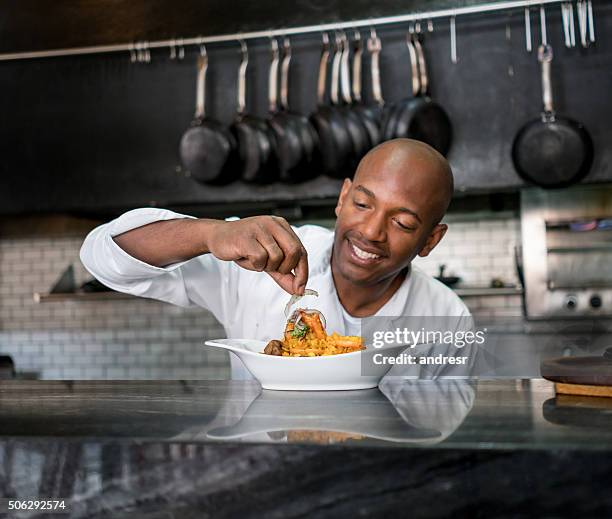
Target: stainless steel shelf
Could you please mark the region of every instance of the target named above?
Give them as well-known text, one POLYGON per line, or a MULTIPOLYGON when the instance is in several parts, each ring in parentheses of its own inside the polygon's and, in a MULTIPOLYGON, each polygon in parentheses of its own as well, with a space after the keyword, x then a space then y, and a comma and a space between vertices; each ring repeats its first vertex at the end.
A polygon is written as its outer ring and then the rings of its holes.
POLYGON ((471 288, 457 288, 453 290, 461 297, 469 297, 492 296, 500 296, 519 295, 523 294, 523 289, 519 287, 504 287, 500 288, 482 287, 475 287, 471 288))
POLYGON ((55 302, 76 301, 80 302, 91 301, 110 301, 134 299, 137 297, 131 295, 112 291, 114 292, 92 292, 70 293, 34 293, 33 298, 36 303, 46 303, 55 302))

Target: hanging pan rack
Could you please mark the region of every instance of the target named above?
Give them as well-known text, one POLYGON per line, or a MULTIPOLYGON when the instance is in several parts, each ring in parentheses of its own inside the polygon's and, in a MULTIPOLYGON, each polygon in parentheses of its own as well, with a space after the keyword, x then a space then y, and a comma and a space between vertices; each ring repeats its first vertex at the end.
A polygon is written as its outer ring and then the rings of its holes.
POLYGON ((398 24, 408 22, 429 21, 430 27, 432 19, 449 18, 450 24, 453 62, 456 62, 456 47, 455 18, 458 16, 541 6, 547 4, 556 4, 567 3, 569 0, 511 0, 468 6, 450 8, 427 12, 418 12, 407 14, 314 25, 238 33, 152 41, 143 41, 105 45, 7 53, 0 53, 0 61, 5 61, 59 57, 124 52, 129 52, 133 61, 150 62, 150 50, 164 48, 169 49, 171 58, 182 58, 184 54, 184 47, 227 42, 313 33, 338 30, 398 24))

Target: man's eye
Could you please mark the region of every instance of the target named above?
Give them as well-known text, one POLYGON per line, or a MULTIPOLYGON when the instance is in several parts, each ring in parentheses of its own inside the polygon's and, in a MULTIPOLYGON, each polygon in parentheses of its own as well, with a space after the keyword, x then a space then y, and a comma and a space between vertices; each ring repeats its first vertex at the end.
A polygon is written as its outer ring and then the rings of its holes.
POLYGON ((368 208, 367 204, 362 203, 357 201, 354 201, 354 203, 357 207, 365 209, 366 208, 368 208))
POLYGON ((410 226, 406 225, 402 223, 398 220, 394 220, 394 221, 397 225, 401 229, 408 232, 414 231, 414 228, 410 226))

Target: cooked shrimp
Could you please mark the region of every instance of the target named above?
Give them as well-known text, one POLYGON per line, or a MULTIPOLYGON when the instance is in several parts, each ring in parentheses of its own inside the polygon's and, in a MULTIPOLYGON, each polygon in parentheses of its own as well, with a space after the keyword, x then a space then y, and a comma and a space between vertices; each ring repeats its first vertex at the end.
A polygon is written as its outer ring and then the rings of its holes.
POLYGON ((322 324, 318 313, 307 313, 303 311, 300 311, 301 318, 301 322, 308 326, 309 330, 315 338, 320 339, 325 339, 327 336, 322 324))

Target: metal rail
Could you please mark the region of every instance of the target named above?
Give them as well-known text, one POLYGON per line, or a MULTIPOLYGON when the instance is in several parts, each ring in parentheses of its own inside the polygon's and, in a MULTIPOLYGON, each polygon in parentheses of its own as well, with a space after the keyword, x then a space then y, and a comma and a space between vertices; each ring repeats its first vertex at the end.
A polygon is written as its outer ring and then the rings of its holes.
POLYGON ((149 52, 150 49, 173 48, 225 42, 312 33, 318 32, 360 28, 429 20, 440 18, 449 18, 453 19, 457 16, 532 7, 538 7, 545 4, 559 4, 568 0, 513 0, 479 5, 445 9, 428 12, 419 12, 400 15, 324 24, 247 32, 200 37, 152 41, 143 41, 109 45, 91 46, 26 52, 4 53, 0 54, 0 61, 46 58, 122 52, 149 52))

